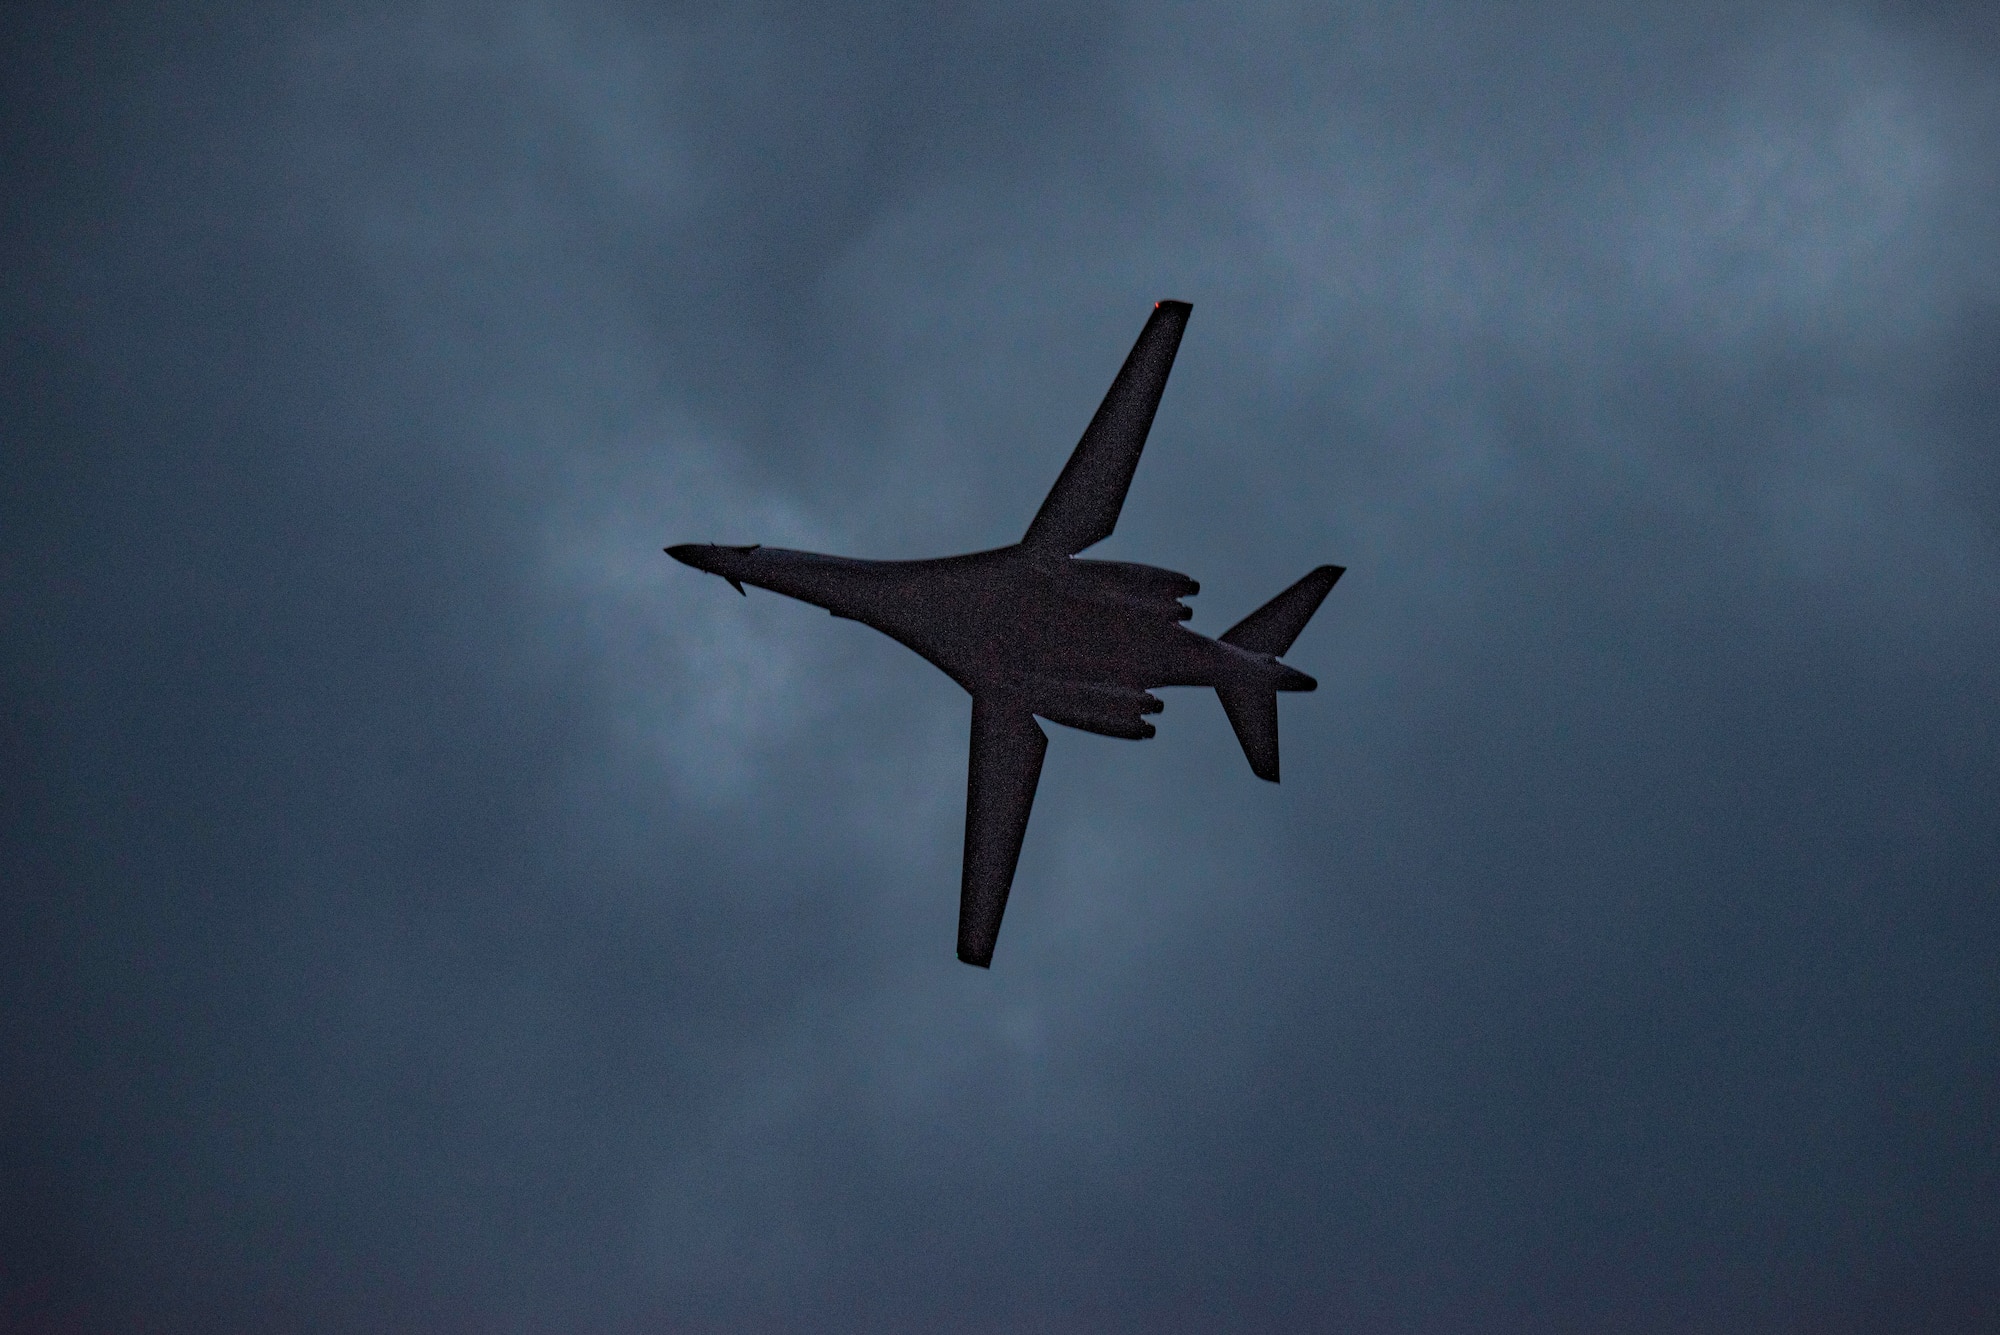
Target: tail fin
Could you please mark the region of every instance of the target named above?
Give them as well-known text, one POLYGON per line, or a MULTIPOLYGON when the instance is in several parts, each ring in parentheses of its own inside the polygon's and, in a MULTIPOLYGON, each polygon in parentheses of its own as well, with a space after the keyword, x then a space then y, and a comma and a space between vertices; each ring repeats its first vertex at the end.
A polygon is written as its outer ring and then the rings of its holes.
POLYGON ((1256 777, 1275 783, 1279 781, 1279 747, 1276 693, 1269 688, 1218 685, 1215 690, 1256 777))
MULTIPOLYGON (((1251 652, 1278 656, 1288 651, 1346 568, 1340 566, 1324 565, 1315 569, 1245 618, 1221 637, 1221 641, 1251 652)), ((1275 775, 1275 730, 1274 726, 1272 750, 1273 779, 1275 775)), ((1238 716, 1231 710, 1232 722, 1238 716)))
MULTIPOLYGON (((1276 690, 1312 690, 1316 684, 1310 677, 1279 665, 1275 680, 1267 684, 1217 684, 1218 696, 1253 771, 1259 778, 1278 783, 1280 770, 1276 690)), ((1220 641, 1252 653, 1279 656, 1288 651, 1346 568, 1325 564, 1313 570, 1222 635, 1220 641)))

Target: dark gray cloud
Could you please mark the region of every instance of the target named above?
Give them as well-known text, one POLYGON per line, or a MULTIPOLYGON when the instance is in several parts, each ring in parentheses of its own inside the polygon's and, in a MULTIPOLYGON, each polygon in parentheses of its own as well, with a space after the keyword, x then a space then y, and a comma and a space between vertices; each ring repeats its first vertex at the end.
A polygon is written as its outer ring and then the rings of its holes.
POLYGON ((0 384, 0 831, 0 1324, 29 1330, 734 1329, 1977 1330, 1994 1323, 2000 1227, 2000 762, 2000 392, 2000 48, 1982 11, 1889 6, 1181 6, 1126 12, 445 5, 7 13, 0 384), (1324 687, 1285 705, 1286 784, 1252 780, 1214 701, 1180 692, 1148 745, 1057 732, 995 971, 951 960, 967 707, 956 687, 888 641, 768 596, 740 600, 658 554, 668 540, 766 540, 868 555, 920 555, 1010 542, 1028 521, 1154 298, 1197 309, 1112 555, 1193 572, 1211 633, 1320 560, 1352 569, 1293 655, 1324 687))

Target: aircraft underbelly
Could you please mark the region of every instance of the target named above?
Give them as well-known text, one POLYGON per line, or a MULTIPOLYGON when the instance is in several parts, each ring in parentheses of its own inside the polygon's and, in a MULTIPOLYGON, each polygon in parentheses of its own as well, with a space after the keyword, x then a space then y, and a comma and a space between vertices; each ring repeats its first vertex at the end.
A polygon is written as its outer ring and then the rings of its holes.
POLYGON ((1024 634, 1012 639, 1013 652, 998 655, 1018 671, 1037 677, 1128 686, 1137 689, 1172 683, 1202 669, 1202 639, 1171 622, 1133 624, 1113 622, 1096 626, 1069 624, 1057 627, 1052 634, 1024 634))
POLYGON ((1186 628, 1172 613, 1172 604, 1152 605, 1040 595, 1040 590, 967 587, 932 587, 915 596, 905 589, 834 611, 870 625, 910 648, 971 691, 984 682, 1004 687, 1009 681, 1050 680, 1111 685, 1143 690, 1155 685, 1208 685, 1215 681, 1228 649, 1186 628))

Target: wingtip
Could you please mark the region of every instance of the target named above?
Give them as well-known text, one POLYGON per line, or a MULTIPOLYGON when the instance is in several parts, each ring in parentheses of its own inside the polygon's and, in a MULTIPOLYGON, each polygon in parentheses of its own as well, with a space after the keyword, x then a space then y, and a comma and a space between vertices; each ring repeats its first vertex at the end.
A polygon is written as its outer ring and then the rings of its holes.
POLYGON ((971 956, 961 950, 957 956, 960 962, 976 968, 991 970, 991 954, 982 959, 971 956))

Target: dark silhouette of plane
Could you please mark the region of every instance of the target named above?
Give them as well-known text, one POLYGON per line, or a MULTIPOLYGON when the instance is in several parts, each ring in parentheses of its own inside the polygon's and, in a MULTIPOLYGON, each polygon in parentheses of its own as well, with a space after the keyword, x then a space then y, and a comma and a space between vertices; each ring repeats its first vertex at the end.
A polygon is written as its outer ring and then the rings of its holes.
POLYGON ((1256 776, 1274 782, 1280 778, 1276 692, 1316 690, 1316 680, 1280 662, 1345 568, 1322 564, 1215 640, 1181 625, 1192 613, 1179 599, 1198 593, 1198 583, 1184 574, 1140 564, 1073 558, 1112 532, 1144 446, 1192 307, 1186 302, 1162 301, 1157 306, 1072 455, 1020 543, 1000 549, 931 560, 870 561, 765 547, 689 544, 665 548, 674 559, 727 580, 741 594, 746 583, 801 600, 882 631, 937 666, 972 695, 973 706, 957 958, 983 968, 990 964, 1048 744, 1035 716, 1101 735, 1149 739, 1162 704, 1149 687, 1204 686, 1214 688, 1256 776))

